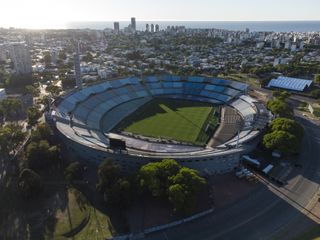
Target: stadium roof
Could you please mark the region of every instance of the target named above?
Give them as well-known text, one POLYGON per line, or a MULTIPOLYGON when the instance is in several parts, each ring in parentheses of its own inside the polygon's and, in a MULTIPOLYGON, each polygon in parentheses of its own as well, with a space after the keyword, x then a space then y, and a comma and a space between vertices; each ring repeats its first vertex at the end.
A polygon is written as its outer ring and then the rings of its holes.
POLYGON ((297 91, 304 91, 306 87, 310 87, 313 81, 311 80, 307 80, 303 79, 293 78, 281 76, 276 79, 273 79, 269 82, 268 87, 272 87, 285 89, 297 91))

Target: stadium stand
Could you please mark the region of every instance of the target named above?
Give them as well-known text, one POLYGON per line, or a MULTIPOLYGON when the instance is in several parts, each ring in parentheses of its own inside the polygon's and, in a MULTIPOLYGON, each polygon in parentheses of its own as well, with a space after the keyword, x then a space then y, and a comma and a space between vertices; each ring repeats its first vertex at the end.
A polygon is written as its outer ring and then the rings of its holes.
MULTIPOLYGON (((125 136, 129 148, 127 157, 121 158, 141 157, 146 156, 145 163, 150 158, 156 158, 173 157, 177 159, 182 159, 186 157, 195 159, 202 158, 203 164, 214 157, 216 163, 209 163, 219 172, 232 168, 236 163, 240 149, 229 150, 230 146, 234 148, 237 144, 243 145, 256 136, 268 123, 271 117, 264 105, 245 95, 249 85, 224 79, 195 76, 185 77, 166 75, 162 76, 146 76, 142 78, 132 77, 107 81, 70 92, 63 97, 62 101, 51 109, 51 115, 55 122, 56 128, 75 151, 84 154, 95 154, 94 161, 100 161, 105 154, 110 153, 109 144, 109 136, 114 128, 120 121, 155 97, 161 97, 182 99, 212 103, 216 105, 226 105, 225 112, 232 120, 227 123, 225 119, 221 119, 225 125, 224 134, 214 146, 202 147, 169 143, 153 143, 146 140, 132 138, 125 136), (226 164, 225 159, 232 159, 230 164, 226 164), (233 134, 240 131, 239 138, 233 134)), ((197 168, 194 162, 185 162, 192 167, 197 168)))

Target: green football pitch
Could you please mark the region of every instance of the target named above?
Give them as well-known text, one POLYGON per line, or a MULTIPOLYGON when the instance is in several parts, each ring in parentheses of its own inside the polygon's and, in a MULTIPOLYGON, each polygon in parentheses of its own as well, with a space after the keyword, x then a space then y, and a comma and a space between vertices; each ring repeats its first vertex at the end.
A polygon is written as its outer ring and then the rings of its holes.
POLYGON ((218 119, 214 113, 216 109, 215 107, 207 103, 179 100, 157 98, 148 103, 129 116, 120 123, 117 128, 122 131, 150 137, 170 139, 199 145, 204 145, 210 137, 205 131, 208 125, 212 126, 218 124, 218 119))

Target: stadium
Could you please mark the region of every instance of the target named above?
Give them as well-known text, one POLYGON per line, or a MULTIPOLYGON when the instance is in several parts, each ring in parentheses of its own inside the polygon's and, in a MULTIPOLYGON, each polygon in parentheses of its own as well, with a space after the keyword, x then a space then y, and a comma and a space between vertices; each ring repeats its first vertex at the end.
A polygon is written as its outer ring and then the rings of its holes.
POLYGON ((217 78, 194 76, 181 76, 165 75, 163 76, 154 76, 132 77, 116 79, 94 84, 68 93, 56 100, 50 111, 50 115, 56 129, 66 146, 69 152, 79 160, 94 164, 98 164, 105 159, 111 159, 117 163, 125 173, 134 171, 144 164, 166 158, 173 158, 183 165, 197 170, 202 174, 213 174, 229 172, 238 167, 241 155, 250 152, 256 145, 258 137, 270 120, 270 114, 263 104, 247 95, 248 84, 217 78))

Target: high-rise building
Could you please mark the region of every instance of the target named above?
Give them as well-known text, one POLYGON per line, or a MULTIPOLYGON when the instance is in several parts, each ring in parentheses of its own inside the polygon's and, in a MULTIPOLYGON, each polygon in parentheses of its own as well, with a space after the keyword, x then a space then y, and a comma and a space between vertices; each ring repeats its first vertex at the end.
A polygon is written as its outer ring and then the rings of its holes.
POLYGON ((119 33, 120 29, 120 23, 118 22, 114 22, 114 32, 119 33))
POLYGON ((149 32, 150 30, 149 24, 146 24, 146 32, 149 32))
POLYGON ((9 51, 10 56, 11 60, 13 63, 15 74, 21 75, 22 74, 31 74, 32 72, 32 65, 30 53, 26 44, 22 42, 18 43, 14 43, 10 44, 9 51))
POLYGON ((136 20, 133 16, 131 19, 131 28, 135 33, 136 29, 136 20))
POLYGON ((7 60, 7 56, 6 47, 4 44, 0 44, 0 61, 6 61, 7 60))
POLYGON ((74 56, 75 75, 76 85, 77 88, 82 88, 81 70, 80 65, 80 54, 79 52, 80 44, 79 41, 76 49, 76 52, 74 56))
POLYGON ((159 25, 157 23, 155 26, 155 31, 158 32, 160 31, 159 25))
POLYGON ((52 64, 56 65, 55 64, 57 63, 58 53, 54 48, 51 52, 51 60, 52 64))
POLYGON ((154 33, 155 28, 154 30, 154 24, 151 24, 151 33, 154 33))

